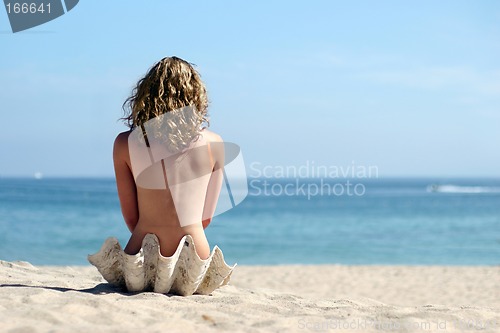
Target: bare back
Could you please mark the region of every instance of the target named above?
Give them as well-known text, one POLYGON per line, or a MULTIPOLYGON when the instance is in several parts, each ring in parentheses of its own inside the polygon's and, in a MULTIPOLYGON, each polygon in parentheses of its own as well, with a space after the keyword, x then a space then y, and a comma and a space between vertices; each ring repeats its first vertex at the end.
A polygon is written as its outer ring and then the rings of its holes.
POLYGON ((188 234, 193 237, 198 255, 203 259, 209 258, 210 248, 203 229, 208 225, 214 212, 222 181, 223 151, 211 148, 216 146, 210 143, 222 141, 218 135, 207 130, 203 130, 199 139, 190 146, 188 150, 181 153, 172 155, 157 161, 149 166, 139 174, 134 174, 133 163, 130 156, 132 150, 129 141, 130 132, 121 133, 115 142, 114 159, 118 190, 123 214, 132 235, 125 249, 127 254, 134 254, 139 251, 144 237, 147 233, 153 233, 159 238, 162 255, 169 256, 173 254, 183 236, 188 234))

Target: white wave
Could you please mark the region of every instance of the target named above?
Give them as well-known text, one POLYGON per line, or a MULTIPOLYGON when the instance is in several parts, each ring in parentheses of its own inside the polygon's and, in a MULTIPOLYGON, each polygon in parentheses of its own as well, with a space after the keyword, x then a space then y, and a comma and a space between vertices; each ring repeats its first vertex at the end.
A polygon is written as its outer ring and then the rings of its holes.
POLYGON ((462 186, 446 184, 447 185, 440 185, 434 184, 428 186, 427 189, 428 192, 451 193, 500 193, 500 187, 478 186, 462 186))

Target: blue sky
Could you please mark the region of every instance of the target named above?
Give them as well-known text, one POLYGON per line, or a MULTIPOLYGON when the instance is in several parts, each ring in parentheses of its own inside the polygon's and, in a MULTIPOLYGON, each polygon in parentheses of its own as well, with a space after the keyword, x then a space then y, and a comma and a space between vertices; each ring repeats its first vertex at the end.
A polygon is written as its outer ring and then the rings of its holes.
POLYGON ((81 1, 72 11, 53 21, 21 33, 12 34, 5 11, 0 9, 0 113, 3 125, 0 134, 0 176, 32 176, 36 171, 48 176, 113 176, 111 146, 117 133, 126 129, 117 119, 122 115, 121 106, 133 86, 153 63, 165 56, 176 55, 196 64, 209 90, 211 127, 225 139, 241 146, 247 164, 279 166, 313 164, 332 166, 365 165, 378 167, 379 176, 500 177, 500 12, 500 1, 311 1, 307 2, 271 1, 224 2, 218 1, 81 1))

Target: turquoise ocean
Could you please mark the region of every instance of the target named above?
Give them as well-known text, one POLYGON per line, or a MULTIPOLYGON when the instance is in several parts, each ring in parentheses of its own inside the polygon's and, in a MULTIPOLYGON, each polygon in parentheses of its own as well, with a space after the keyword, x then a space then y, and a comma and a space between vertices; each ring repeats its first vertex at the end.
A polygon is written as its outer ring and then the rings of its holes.
MULTIPOLYGON (((351 184, 359 184, 356 194, 334 184, 346 184, 346 180, 337 179, 326 185, 315 179, 256 179, 248 179, 249 194, 242 203, 224 214, 217 216, 206 231, 211 247, 217 244, 222 249, 229 264, 393 264, 420 265, 500 265, 500 179, 469 179, 409 178, 353 180, 351 184), (330 190, 317 193, 320 188, 330 190)), ((130 234, 122 220, 114 178, 46 178, 40 179, 0 178, 0 259, 10 261, 22 260, 38 265, 87 265, 87 255, 98 251, 104 240, 110 236, 117 237, 124 247, 130 234)))

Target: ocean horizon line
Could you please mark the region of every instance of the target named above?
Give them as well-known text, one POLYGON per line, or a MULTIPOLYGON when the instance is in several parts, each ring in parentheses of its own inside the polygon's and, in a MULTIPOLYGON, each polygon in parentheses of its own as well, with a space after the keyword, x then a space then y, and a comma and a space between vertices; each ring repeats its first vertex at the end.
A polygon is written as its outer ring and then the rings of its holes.
MULTIPOLYGON (((290 180, 297 179, 322 180, 328 179, 329 180, 366 180, 370 181, 385 180, 463 180, 495 180, 500 181, 500 175, 496 176, 445 176, 433 175, 429 176, 423 175, 411 175, 407 176, 397 175, 387 175, 389 176, 371 177, 300 177, 302 176, 294 177, 255 177, 251 176, 243 177, 234 177, 241 180, 242 178, 253 179, 290 180)), ((81 180, 89 179, 90 180, 114 180, 116 176, 102 175, 50 175, 46 176, 26 175, 0 175, 0 180, 4 179, 21 180, 62 180, 66 179, 81 180)))

